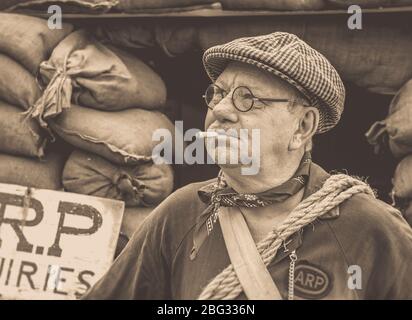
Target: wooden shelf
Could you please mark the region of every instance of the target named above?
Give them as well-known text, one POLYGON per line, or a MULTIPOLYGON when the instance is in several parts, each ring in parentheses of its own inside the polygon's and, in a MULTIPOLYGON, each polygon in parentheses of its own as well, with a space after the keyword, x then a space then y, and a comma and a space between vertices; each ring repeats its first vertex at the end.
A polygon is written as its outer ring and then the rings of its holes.
MULTIPOLYGON (((96 14, 68 13, 64 14, 64 19, 122 19, 145 18, 221 18, 244 17, 248 17, 295 16, 328 15, 348 15, 347 10, 331 10, 309 11, 232 11, 217 9, 199 9, 197 10, 176 12, 158 13, 149 12, 131 13, 110 13, 96 14)), ((412 13, 412 6, 405 6, 403 7, 379 8, 362 9, 362 14, 393 14, 412 13)), ((39 11, 18 11, 14 13, 20 13, 40 17, 49 17, 50 14, 38 12, 39 11)))

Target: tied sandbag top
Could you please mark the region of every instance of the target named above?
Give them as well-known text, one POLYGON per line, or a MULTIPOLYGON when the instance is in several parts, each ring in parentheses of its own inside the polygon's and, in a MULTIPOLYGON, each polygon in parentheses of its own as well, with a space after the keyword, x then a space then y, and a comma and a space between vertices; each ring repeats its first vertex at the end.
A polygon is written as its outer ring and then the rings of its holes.
POLYGON ((173 171, 169 165, 157 165, 151 162, 144 163, 129 167, 116 165, 98 156, 91 153, 78 150, 75 150, 71 155, 66 163, 63 173, 63 184, 66 190, 71 192, 125 201, 127 207, 141 206, 150 206, 157 205, 171 193, 173 189, 173 171))
POLYGON ((129 108, 140 108, 153 109, 163 107, 166 97, 166 90, 164 82, 153 70, 137 58, 117 48, 110 49, 99 42, 84 30, 79 30, 66 37, 54 50, 49 60, 41 63, 40 68, 40 77, 47 86, 42 96, 36 103, 30 111, 32 117, 38 119, 42 126, 47 127, 46 120, 57 116, 65 109, 70 108, 72 102, 79 105, 108 111, 121 110, 129 108))
POLYGON ((344 108, 345 94, 345 88, 339 75, 335 69, 325 57, 295 35, 284 32, 276 32, 266 35, 240 38, 224 44, 215 46, 205 51, 203 58, 203 64, 210 79, 214 82, 224 70, 230 61, 238 61, 253 65, 270 73, 284 80, 293 86, 309 99, 311 105, 318 108, 320 112, 319 126, 316 133, 323 133, 334 127, 339 121, 344 108))

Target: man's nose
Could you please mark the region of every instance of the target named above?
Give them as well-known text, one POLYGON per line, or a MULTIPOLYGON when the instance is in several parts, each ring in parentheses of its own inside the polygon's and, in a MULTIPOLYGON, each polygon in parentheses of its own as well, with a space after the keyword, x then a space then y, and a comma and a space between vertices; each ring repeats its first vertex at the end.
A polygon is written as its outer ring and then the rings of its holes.
POLYGON ((216 119, 221 122, 227 122, 225 121, 233 122, 237 122, 238 120, 238 116, 237 111, 234 106, 233 107, 232 101, 229 95, 228 95, 218 103, 213 109, 213 114, 216 119))

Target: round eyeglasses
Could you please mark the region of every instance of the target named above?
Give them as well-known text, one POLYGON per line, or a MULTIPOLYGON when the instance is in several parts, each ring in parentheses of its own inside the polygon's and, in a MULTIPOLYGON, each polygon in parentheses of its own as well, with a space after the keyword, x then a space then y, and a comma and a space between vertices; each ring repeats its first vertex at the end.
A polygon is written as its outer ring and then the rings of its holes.
MULTIPOLYGON (((255 101, 260 101, 264 103, 265 101, 272 102, 288 102, 293 100, 287 99, 282 99, 266 98, 256 97, 253 93, 248 87, 244 86, 238 86, 233 90, 231 95, 232 103, 235 108, 241 112, 246 112, 252 109, 254 105, 255 101)), ((207 88, 203 97, 209 109, 213 110, 216 105, 225 98, 228 93, 225 90, 214 84, 210 84, 207 88)))

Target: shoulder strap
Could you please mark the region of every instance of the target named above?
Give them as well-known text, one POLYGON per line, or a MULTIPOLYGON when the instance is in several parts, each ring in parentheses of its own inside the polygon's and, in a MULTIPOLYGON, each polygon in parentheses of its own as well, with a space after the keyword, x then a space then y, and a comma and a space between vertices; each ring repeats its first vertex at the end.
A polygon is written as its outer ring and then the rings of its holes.
POLYGON ((251 300, 282 300, 280 293, 269 272, 263 262, 244 218, 239 209, 235 207, 219 207, 219 221, 226 246, 233 267, 247 297, 251 300))

